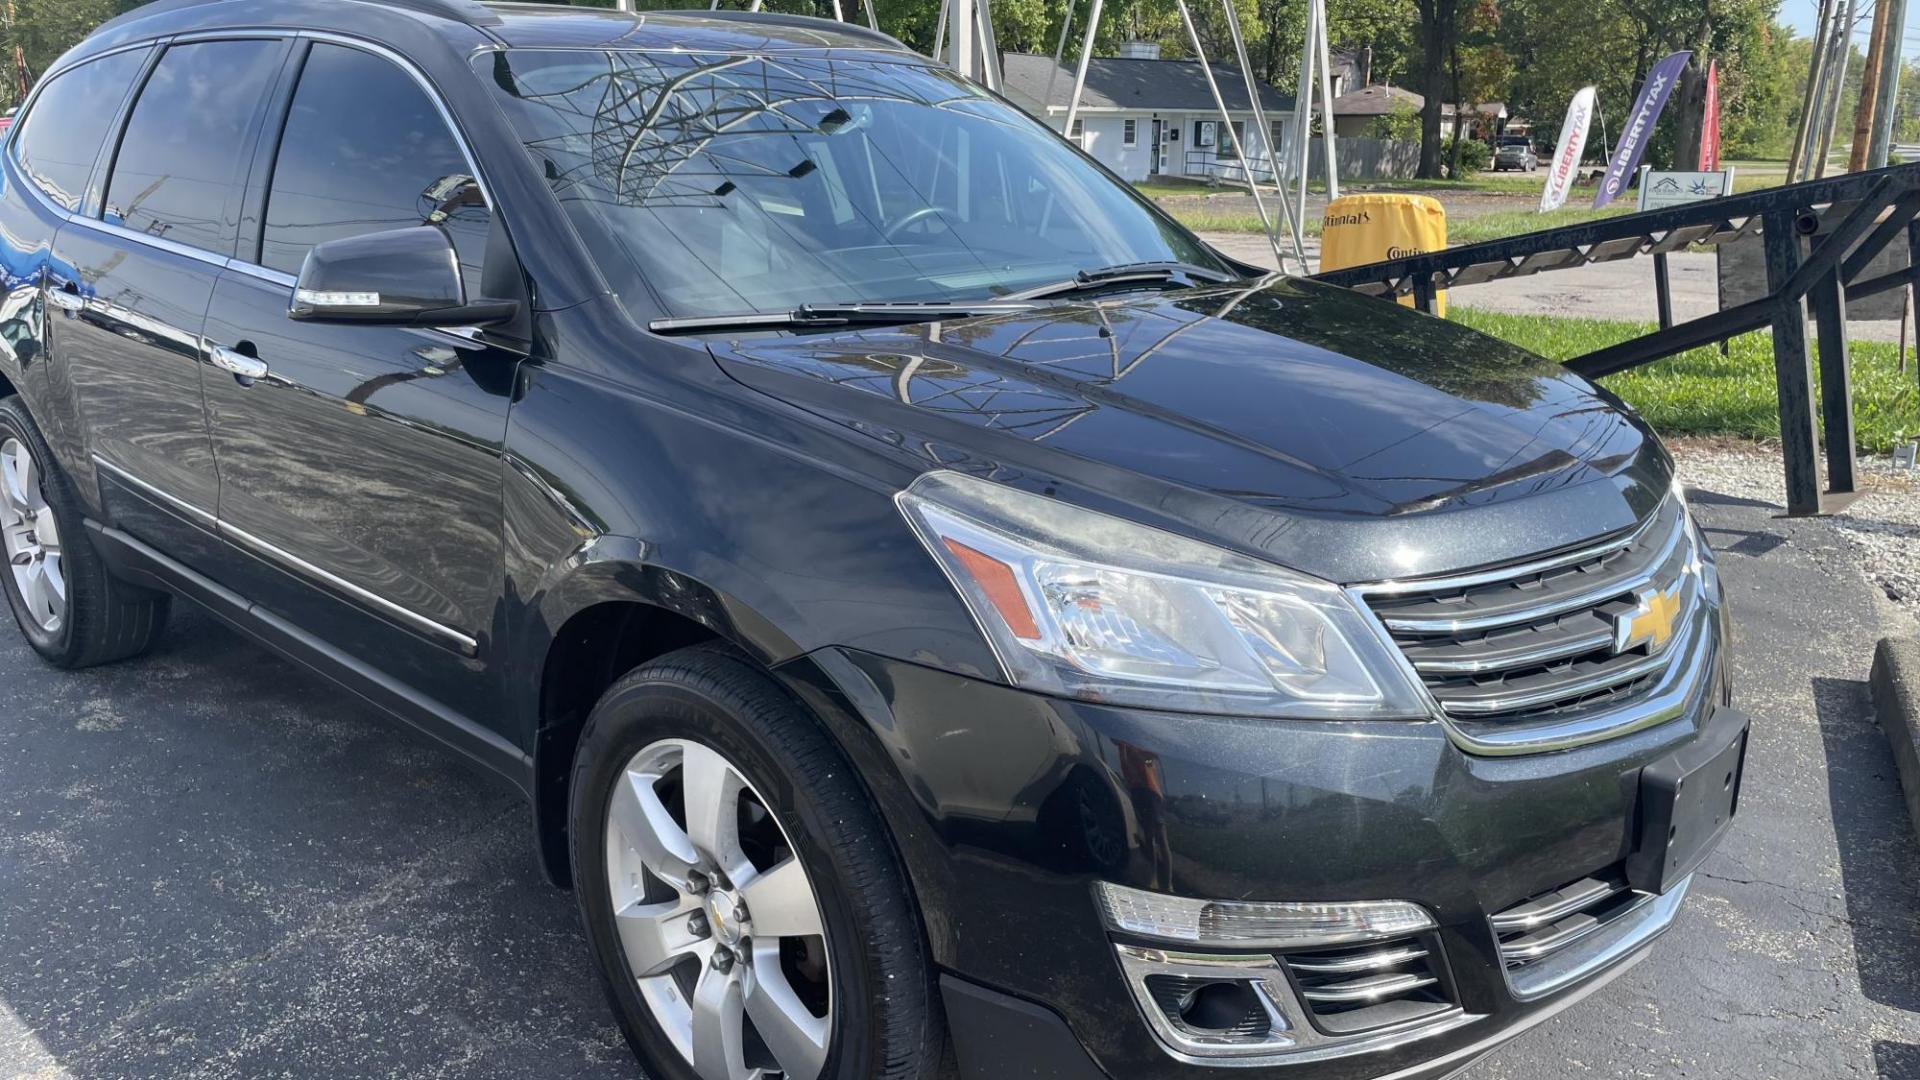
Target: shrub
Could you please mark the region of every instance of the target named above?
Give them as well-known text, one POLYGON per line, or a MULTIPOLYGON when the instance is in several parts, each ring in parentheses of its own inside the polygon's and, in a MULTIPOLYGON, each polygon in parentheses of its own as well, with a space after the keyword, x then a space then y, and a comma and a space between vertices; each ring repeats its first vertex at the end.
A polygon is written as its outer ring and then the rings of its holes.
POLYGON ((1447 146, 1443 159, 1449 162, 1456 160, 1453 156, 1457 150, 1458 156, 1457 174, 1455 178, 1462 178, 1485 170, 1490 165, 1492 154, 1491 147, 1484 141, 1470 137, 1463 139, 1457 139, 1447 146))

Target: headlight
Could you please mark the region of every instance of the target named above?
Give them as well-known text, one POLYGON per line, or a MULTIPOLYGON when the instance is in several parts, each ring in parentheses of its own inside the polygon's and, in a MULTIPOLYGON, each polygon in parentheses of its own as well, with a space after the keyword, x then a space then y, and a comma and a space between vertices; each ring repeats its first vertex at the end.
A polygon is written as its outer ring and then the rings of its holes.
POLYGON ((1014 685, 1049 694, 1172 710, 1299 718, 1422 717, 1427 713, 1397 659, 1338 587, 1175 535, 957 473, 927 473, 897 497, 902 511, 962 595, 1014 685))

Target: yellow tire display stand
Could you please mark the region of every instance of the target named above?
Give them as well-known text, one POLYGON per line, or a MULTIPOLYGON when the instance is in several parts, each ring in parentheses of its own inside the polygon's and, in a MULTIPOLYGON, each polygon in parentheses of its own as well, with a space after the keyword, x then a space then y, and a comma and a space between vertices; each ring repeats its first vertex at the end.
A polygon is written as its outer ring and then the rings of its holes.
MULTIPOLYGON (((1441 250, 1447 247, 1446 213, 1438 201, 1428 196, 1400 194, 1359 194, 1334 199, 1326 208, 1321 239, 1320 271, 1324 272, 1441 250)), ((1444 290, 1435 295, 1434 314, 1444 318, 1447 309, 1444 290)), ((1414 306, 1411 295, 1399 297, 1400 304, 1414 306)))

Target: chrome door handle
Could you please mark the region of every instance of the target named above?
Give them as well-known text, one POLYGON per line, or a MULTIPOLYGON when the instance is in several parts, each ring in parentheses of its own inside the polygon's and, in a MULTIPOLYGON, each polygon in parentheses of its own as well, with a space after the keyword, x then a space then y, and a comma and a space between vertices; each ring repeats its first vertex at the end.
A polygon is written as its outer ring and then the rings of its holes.
POLYGON ((55 308, 68 313, 77 313, 85 308, 85 299, 77 293, 59 289, 48 290, 47 300, 55 308))
POLYGON ((228 348, 208 343, 207 349, 208 359, 213 365, 242 379, 255 380, 266 378, 269 373, 269 366, 263 361, 228 348))

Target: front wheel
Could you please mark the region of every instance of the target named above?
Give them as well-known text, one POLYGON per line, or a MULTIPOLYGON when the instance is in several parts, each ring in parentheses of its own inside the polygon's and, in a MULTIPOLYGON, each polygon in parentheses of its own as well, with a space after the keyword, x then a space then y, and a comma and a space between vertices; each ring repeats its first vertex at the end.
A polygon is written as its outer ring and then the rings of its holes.
POLYGON ((941 1027, 930 966, 914 903, 884 827, 839 749, 781 685, 744 655, 719 646, 697 646, 652 661, 615 685, 597 705, 584 730, 572 780, 570 822, 575 886, 588 933, 623 1033, 651 1075, 662 1080, 918 1080, 937 1066, 941 1027))
POLYGON ((24 636, 43 659, 61 668, 81 668, 136 656, 149 650, 163 631, 169 608, 168 597, 113 578, 85 536, 83 510, 18 396, 0 400, 0 556, 0 586, 24 636))

